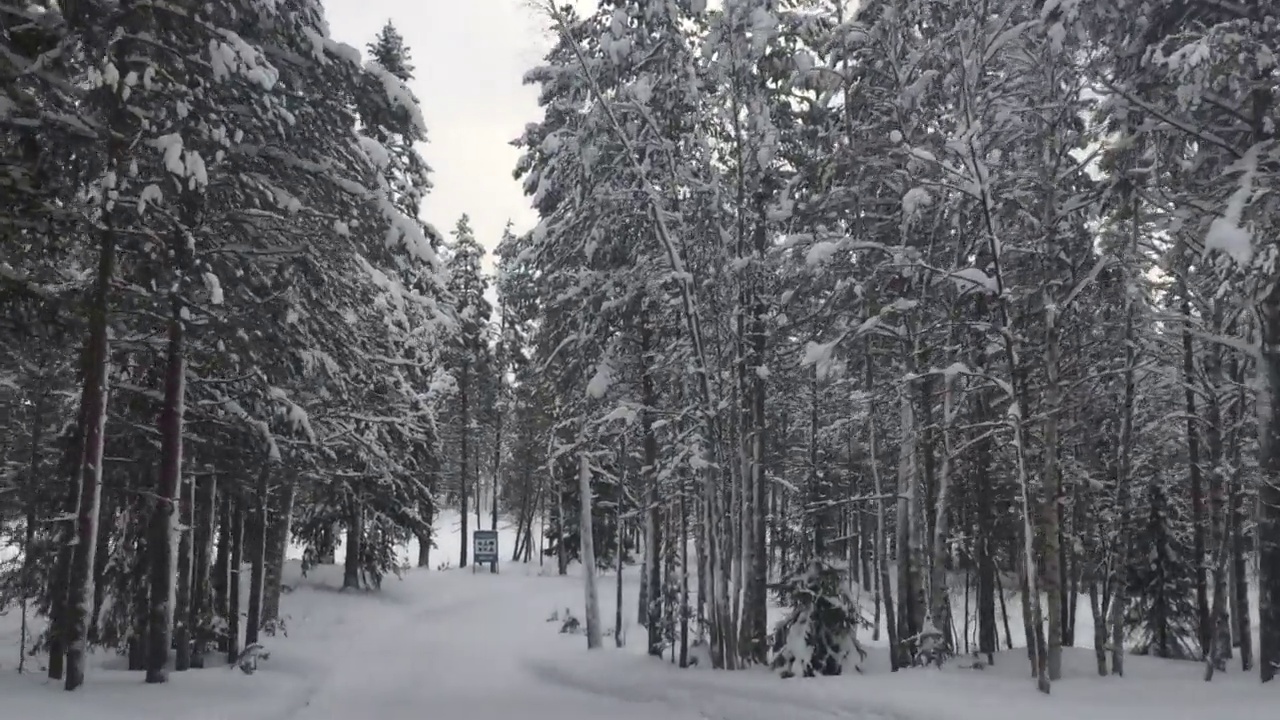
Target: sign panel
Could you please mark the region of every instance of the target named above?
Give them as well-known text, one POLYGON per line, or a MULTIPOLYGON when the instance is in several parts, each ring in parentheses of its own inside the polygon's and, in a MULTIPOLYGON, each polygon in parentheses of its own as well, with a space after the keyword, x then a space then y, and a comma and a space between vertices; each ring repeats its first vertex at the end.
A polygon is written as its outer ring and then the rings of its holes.
POLYGON ((474 564, 493 563, 498 563, 498 533, 494 530, 475 530, 473 537, 473 560, 474 564))

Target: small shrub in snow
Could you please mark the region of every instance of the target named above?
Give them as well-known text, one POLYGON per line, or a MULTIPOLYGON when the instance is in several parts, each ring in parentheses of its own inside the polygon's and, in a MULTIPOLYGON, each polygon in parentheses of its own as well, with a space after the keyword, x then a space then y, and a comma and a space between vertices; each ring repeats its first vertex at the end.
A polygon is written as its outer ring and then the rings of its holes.
POLYGON ((922 666, 931 664, 940 669, 948 657, 948 648, 941 632, 934 626, 932 619, 926 618, 924 627, 914 639, 918 649, 913 659, 913 665, 922 666))
POLYGON ((252 674, 257 670, 259 660, 269 660, 270 654, 261 645, 256 643, 247 647, 240 655, 234 665, 247 675, 252 674))
POLYGON ((282 617, 265 621, 262 626, 262 632, 268 636, 274 636, 278 633, 288 638, 286 619, 282 617))
POLYGON ((702 639, 697 639, 692 642, 689 648, 688 655, 688 664, 689 668, 696 667, 710 668, 713 667, 709 645, 702 639))
POLYGON ((575 634, 580 632, 581 624, 579 620, 571 614, 570 610, 566 608, 564 615, 560 632, 562 634, 575 634))
MULTIPOLYGON (((822 560, 816 560, 785 579, 774 588, 791 611, 774 629, 772 668, 781 671, 782 677, 826 675, 839 675, 847 668, 851 657, 856 653, 860 661, 867 655, 857 640, 857 626, 868 624, 862 616, 858 605, 848 590, 844 571, 822 560)), ((854 663, 853 670, 860 672, 860 668, 854 663)))

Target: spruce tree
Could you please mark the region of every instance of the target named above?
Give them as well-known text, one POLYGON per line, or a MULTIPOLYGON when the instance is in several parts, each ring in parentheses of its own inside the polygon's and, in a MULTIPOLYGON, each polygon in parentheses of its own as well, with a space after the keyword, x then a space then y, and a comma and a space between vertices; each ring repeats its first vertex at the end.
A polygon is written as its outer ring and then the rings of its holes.
MULTIPOLYGON (((454 303, 456 326, 452 344, 446 353, 446 366, 452 375, 456 389, 456 401, 450 420, 456 445, 455 487, 461 512, 460 567, 467 564, 469 540, 468 506, 477 487, 480 454, 475 431, 476 420, 487 415, 484 400, 490 380, 491 362, 488 334, 492 308, 486 296, 488 281, 482 270, 483 249, 475 238, 468 216, 464 214, 458 221, 454 230, 448 263, 448 291, 454 303)), ((479 503, 478 491, 473 500, 479 503)))
POLYGON ((372 60, 406 83, 414 78, 414 67, 410 60, 410 52, 405 44, 404 38, 389 19, 372 42, 367 46, 367 50, 372 60))

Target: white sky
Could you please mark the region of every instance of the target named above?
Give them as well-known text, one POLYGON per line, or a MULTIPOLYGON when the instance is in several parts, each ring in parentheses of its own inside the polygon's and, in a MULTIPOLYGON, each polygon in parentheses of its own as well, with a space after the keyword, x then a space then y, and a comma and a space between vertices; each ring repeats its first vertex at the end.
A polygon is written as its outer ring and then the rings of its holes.
POLYGON ((494 249, 509 218, 518 232, 531 229, 537 219, 512 172, 520 152, 508 143, 520 135, 526 123, 540 119, 536 87, 521 84, 524 73, 539 62, 552 40, 545 23, 529 6, 528 0, 323 0, 333 38, 363 50, 389 18, 407 41, 416 76, 410 86, 420 101, 429 131, 423 154, 433 169, 434 188, 424 203, 422 217, 447 236, 462 213, 469 213, 478 241, 487 248, 494 249))

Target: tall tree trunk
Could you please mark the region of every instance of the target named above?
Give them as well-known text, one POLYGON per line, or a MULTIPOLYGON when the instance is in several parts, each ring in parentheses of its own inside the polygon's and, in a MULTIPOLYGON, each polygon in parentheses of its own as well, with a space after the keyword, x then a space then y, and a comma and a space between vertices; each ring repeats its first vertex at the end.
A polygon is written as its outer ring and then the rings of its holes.
MULTIPOLYGON (((994 655, 998 650, 998 630, 996 616, 996 597, 997 569, 994 550, 995 519, 993 509, 997 500, 991 472, 993 438, 987 436, 976 441, 976 458, 974 470, 977 482, 975 490, 976 522, 976 549, 977 555, 976 602, 979 652, 987 655, 988 664, 994 664, 994 655)), ((979 389, 976 401, 976 411, 978 419, 985 420, 991 416, 987 393, 979 389)))
POLYGON ((160 419, 161 459, 158 477, 156 501, 151 520, 151 536, 149 545, 151 600, 148 637, 149 648, 146 683, 166 683, 174 616, 175 575, 177 558, 175 543, 175 518, 181 498, 182 445, 185 404, 185 357, 183 321, 181 315, 181 304, 175 296, 169 326, 169 340, 164 403, 160 419))
POLYGON ((143 521, 150 516, 150 503, 145 499, 139 498, 134 509, 134 516, 137 520, 133 531, 134 561, 131 570, 131 585, 134 590, 134 597, 130 599, 130 625, 129 671, 146 671, 148 662, 150 602, 151 592, 148 580, 150 568, 149 536, 151 528, 143 521))
POLYGON ((181 494, 179 523, 182 527, 179 533, 176 601, 173 616, 175 654, 174 667, 175 671, 187 671, 191 665, 191 637, 190 610, 192 602, 193 548, 193 536, 192 529, 194 522, 193 491, 194 481, 189 477, 183 480, 184 489, 181 494))
POLYGON ((938 475, 936 505, 932 542, 932 551, 930 621, 941 636, 941 652, 945 655, 950 655, 958 649, 949 645, 951 619, 949 615, 947 584, 948 535, 949 531, 947 510, 951 463, 951 426, 953 407, 953 391, 954 377, 948 373, 944 379, 942 430, 942 454, 940 471, 938 475))
MULTIPOLYGON (((748 661, 763 665, 768 661, 768 565, 767 528, 767 480, 765 472, 765 452, 768 428, 766 409, 767 388, 765 375, 767 334, 765 324, 766 305, 761 294, 757 292, 752 331, 753 355, 756 370, 752 373, 752 424, 750 478, 751 504, 749 542, 752 546, 750 554, 750 566, 743 571, 748 572, 749 604, 749 641, 745 646, 748 661)), ((757 257, 762 258, 766 250, 763 224, 761 224, 755 237, 757 257)))
MULTIPOLYGON (((1230 508, 1227 491, 1226 462, 1223 434, 1224 417, 1221 394, 1223 389, 1222 349, 1214 346, 1205 357, 1204 364, 1208 394, 1206 438, 1210 465, 1209 482, 1209 500, 1210 542, 1213 553, 1211 568, 1212 594, 1210 652, 1206 661, 1205 680, 1211 679, 1215 670, 1225 670, 1231 647, 1228 577, 1230 554, 1230 535, 1226 524, 1230 508)), ((1216 306, 1213 314, 1214 328, 1221 328, 1221 310, 1216 306)))
POLYGON ((254 523, 255 531, 250 549, 250 585, 245 632, 245 645, 248 647, 258 643, 262 622, 262 613, 266 566, 267 549, 269 544, 270 526, 268 511, 270 500, 270 463, 264 463, 260 471, 255 497, 255 514, 254 523))
MULTIPOLYGON (((218 540, 212 574, 213 605, 211 617, 222 619, 224 625, 229 622, 230 593, 231 549, 233 545, 233 528, 232 495, 227 487, 217 493, 218 503, 217 528, 218 540)), ((225 635, 220 635, 217 644, 219 651, 226 652, 228 644, 225 635)))
MULTIPOLYGON (((488 490, 494 494, 490 497, 489 514, 489 529, 496 533, 498 532, 498 478, 502 477, 502 408, 500 401, 495 412, 493 444, 493 487, 488 490)), ((489 573, 498 573, 498 556, 495 552, 493 562, 489 562, 489 573)), ((499 377, 498 382, 499 386, 505 381, 499 377)), ((476 520, 476 528, 480 528, 480 523, 476 520)))
POLYGON ((1181 311, 1183 316, 1182 343, 1182 363, 1188 456, 1188 466, 1192 504, 1193 546, 1195 574, 1198 640, 1202 657, 1207 654, 1210 643, 1210 613, 1206 567, 1205 508, 1200 452, 1200 434, 1196 426, 1198 416, 1195 393, 1192 383, 1194 371, 1192 339, 1189 326, 1191 321, 1190 294, 1184 279, 1180 283, 1182 291, 1181 311))
MULTIPOLYGON (((48 648, 49 653, 48 674, 49 679, 63 679, 67 648, 71 637, 69 611, 72 563, 77 543, 79 523, 68 520, 62 526, 61 543, 57 551, 53 575, 49 583, 49 611, 48 648)), ((87 406, 82 395, 72 442, 63 459, 63 469, 67 484, 64 509, 70 517, 78 520, 82 482, 81 478, 84 443, 88 425, 86 412, 87 406)))
POLYGON ((580 556, 583 564, 586 631, 589 649, 597 649, 602 647, 602 633, 596 575, 592 510, 591 472, 586 449, 585 421, 579 435, 579 469, 578 474, 580 502, 579 534, 580 556))
POLYGON ((618 460, 619 466, 618 497, 615 504, 616 542, 616 582, 615 605, 615 625, 614 630, 615 646, 619 648, 623 647, 624 641, 623 610, 623 592, 625 525, 624 520, 622 499, 625 494, 626 482, 626 446, 625 435, 619 445, 618 460))
POLYGON ((1262 683, 1273 681, 1280 667, 1280 289, 1274 289, 1259 306, 1261 333, 1259 368, 1262 384, 1259 402, 1259 439, 1260 449, 1255 528, 1258 555, 1259 615, 1259 634, 1258 663, 1262 683))
POLYGON ((468 529, 468 495, 470 488, 468 481, 469 440, 470 433, 469 362, 465 359, 462 364, 461 379, 459 384, 460 394, 461 429, 460 448, 459 481, 461 533, 459 568, 465 568, 468 563, 468 548, 470 541, 468 529))
POLYGON ((1046 304, 1045 315, 1046 341, 1044 358, 1047 384, 1045 401, 1043 495, 1044 499, 1041 520, 1044 560, 1044 591, 1047 597, 1047 628, 1046 669, 1050 682, 1062 679, 1062 577, 1060 535, 1061 531, 1059 512, 1061 496, 1061 479, 1058 463, 1058 417, 1062 404, 1059 376, 1059 332, 1057 320, 1056 300, 1046 291, 1046 304))
POLYGON ((193 531, 193 572, 192 595, 188 624, 192 630, 194 640, 191 661, 192 668, 204 668, 204 655, 212 624, 209 617, 212 598, 211 577, 211 553, 213 539, 217 528, 218 506, 218 495, 216 485, 216 475, 211 474, 196 482, 194 513, 196 519, 193 531))
POLYGON ((1231 554, 1231 593, 1235 600, 1232 606, 1234 625, 1237 635, 1242 670, 1246 672, 1252 669, 1253 656, 1252 633, 1249 611, 1247 548, 1243 526, 1248 518, 1243 505, 1244 490, 1241 480, 1241 469, 1243 465, 1243 431, 1248 395, 1244 365, 1238 354, 1233 354, 1230 378, 1236 389, 1236 398, 1231 425, 1231 463, 1232 471, 1229 483, 1229 506, 1231 554))
MULTIPOLYGON (((364 511, 359 499, 352 499, 348 510, 349 514, 345 550, 343 585, 344 590, 361 588, 361 560, 364 553, 364 511)), ((465 511, 463 515, 465 528, 465 511)))
POLYGON ((241 584, 243 563, 245 514, 244 507, 244 494, 242 490, 233 497, 228 494, 228 508, 230 535, 229 539, 228 566, 226 631, 227 635, 226 648, 228 663, 234 663, 239 659, 241 648, 240 640, 241 628, 241 584))
MULTIPOLYGON (((1133 292, 1125 292, 1125 302, 1123 390, 1120 435, 1117 452, 1117 503, 1119 518, 1119 529, 1115 543, 1117 555, 1113 561, 1110 582, 1112 589, 1109 624, 1111 633, 1112 674, 1123 676, 1124 667, 1125 615, 1128 603, 1127 580, 1123 574, 1130 558, 1133 538, 1131 505, 1133 496, 1132 483, 1135 388, 1136 342, 1134 326, 1136 313, 1133 292)), ((1141 203, 1138 193, 1132 192, 1130 199, 1131 224, 1126 262, 1136 261, 1141 223, 1141 203)), ((1132 273, 1132 266, 1127 266, 1127 271, 1132 273)))
POLYGON ((899 653, 899 667, 911 666, 914 653, 914 639, 921 629, 915 620, 917 614, 913 601, 916 595, 914 566, 919 559, 912 557, 912 526, 916 521, 916 480, 914 467, 915 439, 915 427, 910 389, 909 385, 900 390, 901 425, 903 437, 899 451, 897 491, 898 495, 897 508, 898 604, 898 641, 895 651, 899 653))
POLYGON ((22 559, 20 571, 20 600, 21 622, 20 630, 18 671, 21 675, 25 670, 28 642, 28 605, 35 587, 35 545, 37 516, 38 489, 42 482, 41 471, 41 451, 46 423, 45 412, 49 394, 47 390, 47 378, 41 377, 32 403, 31 436, 27 478, 22 482, 24 519, 23 538, 21 548, 22 559))
MULTIPOLYGON (((870 470, 873 478, 875 493, 879 498, 876 503, 876 534, 875 549, 879 591, 882 595, 885 617, 885 624, 889 641, 891 669, 895 671, 907 665, 903 661, 903 645, 899 640, 899 626, 896 620, 890 578, 888 559, 888 533, 886 527, 884 490, 879 470, 879 457, 876 438, 874 406, 868 411, 868 446, 870 470)), ((870 353, 868 356, 867 383, 870 386, 871 374, 870 353)))
POLYGON ((99 261, 92 300, 89 309, 89 337, 84 356, 84 382, 81 401, 85 422, 85 431, 79 470, 80 486, 77 514, 77 542, 72 553, 69 576, 66 624, 67 650, 65 688, 72 691, 83 684, 88 636, 89 617, 93 601, 95 580, 92 570, 96 549, 109 378, 109 353, 107 332, 108 301, 115 256, 115 235, 108 216, 107 225, 101 236, 99 261))
POLYGON ((648 639, 648 655, 661 657, 664 640, 664 629, 662 620, 663 598, 661 563, 663 540, 661 536, 659 514, 661 505, 657 463, 658 459, 657 439, 653 426, 653 415, 657 400, 652 376, 653 342, 647 303, 642 310, 640 334, 640 345, 642 372, 641 380, 642 424, 644 465, 643 473, 647 493, 646 524, 646 574, 641 586, 647 588, 646 595, 647 604, 644 609, 648 639))
POLYGON ((688 519, 688 506, 687 499, 688 487, 687 478, 681 475, 681 484, 679 498, 680 526, 679 543, 681 578, 680 597, 681 601, 680 608, 679 667, 684 668, 688 667, 689 634, 690 600, 689 596, 688 519))
MULTIPOLYGON (((118 511, 113 508, 110 495, 109 479, 104 475, 103 488, 104 496, 100 509, 97 546, 95 551, 94 572, 96 578, 104 578, 111 558, 111 541, 115 533, 114 518, 118 511)), ((96 643, 100 642, 100 621, 101 611, 107 599, 107 583, 95 582, 93 607, 90 617, 90 634, 91 642, 96 643)))
POLYGON ((265 629, 280 619, 280 602, 283 585, 283 573, 291 535, 292 514, 295 497, 294 477, 289 475, 284 477, 271 509, 269 541, 266 552, 262 615, 262 623, 265 629))
POLYGON ((555 526, 558 537, 556 546, 557 570, 560 576, 566 575, 569 561, 566 545, 568 535, 567 520, 565 508, 565 486, 568 482, 569 478, 570 463, 568 459, 562 457, 554 465, 566 476, 558 479, 555 495, 556 501, 556 522, 555 526))

